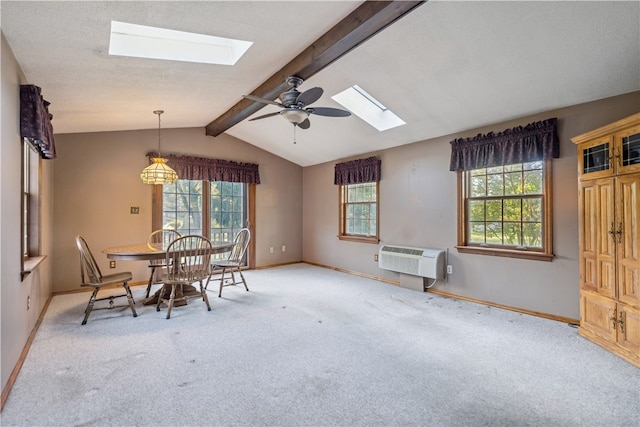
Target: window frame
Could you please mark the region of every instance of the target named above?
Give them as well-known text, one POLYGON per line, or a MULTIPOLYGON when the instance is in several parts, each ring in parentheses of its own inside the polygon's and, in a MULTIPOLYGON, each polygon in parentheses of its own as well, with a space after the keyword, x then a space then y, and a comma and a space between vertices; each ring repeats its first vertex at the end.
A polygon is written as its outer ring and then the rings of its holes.
POLYGON ((21 200, 20 231, 20 262, 21 282, 47 257, 41 255, 40 200, 40 193, 42 160, 40 156, 27 140, 23 138, 23 147, 21 155, 21 200))
POLYGON ((338 238, 339 240, 378 244, 380 240, 379 238, 380 220, 380 190, 379 181, 374 181, 375 184, 376 198, 375 202, 376 206, 376 232, 375 236, 370 236, 350 234, 346 233, 346 211, 348 203, 346 202, 348 186, 355 185, 368 184, 364 183, 340 184, 338 193, 339 199, 339 217, 338 215, 339 229, 338 238))
POLYGON ((467 253, 534 260, 545 261, 550 261, 554 258, 553 249, 553 227, 552 174, 552 159, 544 159, 543 164, 542 223, 542 249, 526 248, 511 248, 484 246, 467 243, 469 223, 467 203, 469 190, 467 175, 472 171, 457 171, 457 226, 457 242, 456 249, 461 253, 467 253))

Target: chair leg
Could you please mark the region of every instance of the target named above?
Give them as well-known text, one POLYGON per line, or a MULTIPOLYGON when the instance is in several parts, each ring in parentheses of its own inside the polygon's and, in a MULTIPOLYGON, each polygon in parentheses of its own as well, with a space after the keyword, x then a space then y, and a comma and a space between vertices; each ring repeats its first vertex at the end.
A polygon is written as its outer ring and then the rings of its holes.
POLYGON ((243 283, 246 290, 247 291, 249 291, 246 281, 244 277, 240 268, 239 267, 238 272, 240 275, 243 283))
POLYGON ((221 297, 222 289, 224 285, 224 278, 226 270, 226 269, 224 266, 221 274, 219 290, 219 297, 221 297))
POLYGON ((95 287, 93 291, 88 303, 87 307, 85 309, 85 314, 84 318, 82 322, 82 326, 86 324, 89 316, 93 308, 99 288, 95 287))
POLYGON ((146 290, 146 297, 144 298, 149 298, 151 288, 154 282, 153 278, 154 279, 156 267, 151 267, 151 272, 150 276, 146 290))
POLYGON ((200 292, 203 299, 207 307, 208 311, 211 311, 211 307, 209 302, 205 286, 203 286, 203 282, 202 279, 199 283, 200 287, 200 292))
POLYGON ((172 310, 174 303, 175 299, 176 289, 178 285, 174 284, 172 286, 170 297, 169 299, 167 312, 166 319, 170 319, 171 310, 172 310))
POLYGON ((126 293, 127 299, 133 315, 133 317, 137 317, 137 313, 134 306, 134 302, 129 284, 127 283, 129 282, 124 282, 123 286, 124 286, 126 293))

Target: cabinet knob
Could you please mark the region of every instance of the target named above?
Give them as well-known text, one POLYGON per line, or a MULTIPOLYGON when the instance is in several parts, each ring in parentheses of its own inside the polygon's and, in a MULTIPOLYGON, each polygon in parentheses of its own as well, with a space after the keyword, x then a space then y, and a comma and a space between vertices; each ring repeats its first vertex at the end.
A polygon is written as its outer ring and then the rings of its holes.
POLYGON ((612 322, 612 329, 614 329, 615 330, 617 326, 617 319, 616 314, 617 316, 616 310, 614 310, 609 320, 612 322))
POLYGON ((618 243, 622 243, 622 222, 620 222, 618 226, 618 228, 615 233, 617 234, 618 239, 618 243))
POLYGON ((620 333, 624 334, 624 317, 622 312, 620 312, 619 315, 618 322, 620 326, 620 333))

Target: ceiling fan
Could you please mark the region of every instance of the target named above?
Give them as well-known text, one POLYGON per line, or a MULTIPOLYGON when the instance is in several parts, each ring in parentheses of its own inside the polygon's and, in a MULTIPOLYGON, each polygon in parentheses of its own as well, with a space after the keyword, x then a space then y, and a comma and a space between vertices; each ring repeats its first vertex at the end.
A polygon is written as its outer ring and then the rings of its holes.
POLYGON ((282 110, 253 118, 248 121, 252 121, 274 116, 280 115, 293 124, 295 132, 295 126, 305 130, 310 127, 309 115, 313 114, 321 116, 334 117, 346 117, 352 114, 348 111, 336 108, 324 107, 306 107, 316 101, 323 95, 323 89, 319 87, 314 87, 301 93, 297 90, 298 86, 302 84, 304 80, 296 76, 287 77, 286 83, 292 87, 289 90, 280 94, 278 102, 250 95, 241 95, 245 98, 258 102, 280 106, 282 110))

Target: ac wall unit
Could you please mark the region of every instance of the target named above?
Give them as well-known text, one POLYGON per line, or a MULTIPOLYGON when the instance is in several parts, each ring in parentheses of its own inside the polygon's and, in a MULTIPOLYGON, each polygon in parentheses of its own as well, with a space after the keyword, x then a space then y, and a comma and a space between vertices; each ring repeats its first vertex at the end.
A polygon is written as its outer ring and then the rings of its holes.
POLYGON ((445 251, 438 249, 417 248, 411 247, 388 245, 384 245, 379 250, 379 268, 383 269, 412 275, 435 279, 443 279, 445 276, 445 251))

